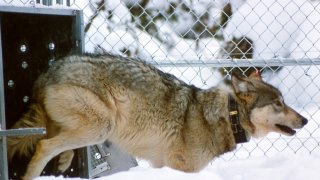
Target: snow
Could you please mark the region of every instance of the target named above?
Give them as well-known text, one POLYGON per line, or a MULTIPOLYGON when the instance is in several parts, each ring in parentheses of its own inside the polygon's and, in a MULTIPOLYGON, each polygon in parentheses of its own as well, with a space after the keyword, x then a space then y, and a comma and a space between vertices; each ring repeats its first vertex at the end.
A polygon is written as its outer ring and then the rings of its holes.
POLYGON ((299 33, 290 47, 289 51, 291 52, 291 57, 296 58, 294 59, 303 58, 316 58, 320 56, 320 38, 319 40, 320 34, 320 2, 317 3, 309 4, 304 4, 303 7, 305 14, 306 12, 307 19, 302 23, 300 28, 298 29, 299 33))
MULTIPOLYGON (((164 180, 162 179, 171 180, 192 180, 196 179, 207 180, 277 180, 304 180, 302 179, 311 180, 320 180, 320 174, 317 169, 320 167, 320 154, 316 154, 312 156, 296 155, 287 155, 284 153, 280 153, 270 158, 264 157, 260 157, 243 160, 228 161, 218 160, 212 162, 211 164, 201 171, 197 173, 186 173, 166 167, 158 169, 154 168, 138 166, 130 169, 129 171, 117 173, 109 176, 97 178, 97 180, 133 180, 137 179, 142 180, 164 180)), ((76 180, 81 178, 63 178, 62 176, 56 177, 50 176, 52 177, 40 177, 35 180, 76 180)))
POLYGON ((149 1, 146 7, 148 9, 156 9, 161 11, 166 10, 170 7, 168 6, 170 6, 168 1, 158 0, 153 0, 149 1))
MULTIPOLYGON (((250 38, 254 43, 254 58, 265 58, 265 59, 279 56, 282 57, 289 57, 292 51, 294 51, 302 53, 311 50, 310 44, 315 44, 311 41, 318 41, 318 38, 311 38, 314 37, 318 37, 320 28, 319 21, 319 2, 311 2, 307 0, 284 0, 280 1, 274 0, 247 0, 233 15, 224 32, 224 35, 227 40, 233 37, 240 37, 245 36, 250 38), (303 41, 304 38, 311 43, 306 47, 300 45, 298 49, 292 45, 298 46, 299 41, 303 41), (306 35, 311 31, 312 31, 310 35, 306 35), (300 48, 306 48, 303 50, 300 48)), ((319 51, 312 50, 312 53, 319 57, 319 51)))

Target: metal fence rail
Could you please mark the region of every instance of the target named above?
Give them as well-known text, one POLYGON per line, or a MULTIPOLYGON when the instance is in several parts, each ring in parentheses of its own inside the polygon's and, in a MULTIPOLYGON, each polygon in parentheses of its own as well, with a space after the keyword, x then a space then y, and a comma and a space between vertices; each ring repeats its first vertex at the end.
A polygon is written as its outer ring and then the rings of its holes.
POLYGON ((298 60, 296 59, 285 58, 287 59, 272 58, 274 59, 248 59, 244 60, 236 59, 227 59, 199 60, 186 61, 182 60, 174 61, 169 61, 164 59, 160 61, 151 61, 150 63, 156 66, 163 67, 222 67, 220 68, 227 67, 259 67, 270 66, 268 67, 277 66, 303 66, 320 65, 320 58, 303 58, 298 60))
MULTIPOLYGON (((243 72, 251 71, 248 67, 260 67, 264 72, 264 78, 282 91, 286 101, 310 120, 307 126, 298 132, 295 137, 289 138, 274 134, 262 139, 252 141, 238 147, 237 151, 222 157, 226 159, 248 158, 249 156, 272 155, 280 152, 312 154, 320 151, 320 123, 319 119, 320 97, 320 17, 320 0, 285 0, 281 1, 273 0, 219 0, 215 1, 205 0, 198 1, 182 0, 172 0, 168 1, 156 0, 86 0, 80 1, 70 0, 59 4, 83 10, 85 23, 85 49, 89 52, 109 52, 147 60, 152 64, 167 72, 172 73, 189 83, 202 87, 209 87, 222 81, 229 75, 231 71, 238 68, 243 72)), ((34 1, 2 1, 4 5, 25 5, 34 1)), ((39 6, 45 2, 36 0, 35 6, 39 6)), ((56 6, 53 0, 52 6, 56 6)))

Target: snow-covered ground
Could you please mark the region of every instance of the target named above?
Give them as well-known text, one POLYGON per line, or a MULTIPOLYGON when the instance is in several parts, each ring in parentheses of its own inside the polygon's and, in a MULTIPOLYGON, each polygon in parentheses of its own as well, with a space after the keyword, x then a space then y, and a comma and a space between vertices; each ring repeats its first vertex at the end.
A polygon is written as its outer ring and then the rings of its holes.
MULTIPOLYGON (((267 157, 253 158, 245 160, 238 160, 226 162, 222 160, 217 160, 198 173, 186 173, 165 167, 160 169, 154 169, 154 168, 138 166, 131 169, 129 171, 117 173, 109 176, 99 178, 96 180, 171 180, 193 180, 197 179, 206 180, 276 180, 320 180, 320 175, 319 171, 320 163, 320 154, 316 154, 311 156, 293 155, 287 155, 283 153, 280 153, 275 156, 268 158, 267 157)), ((40 177, 35 180, 76 180, 81 178, 70 178, 56 177, 50 176, 52 177, 40 177)))

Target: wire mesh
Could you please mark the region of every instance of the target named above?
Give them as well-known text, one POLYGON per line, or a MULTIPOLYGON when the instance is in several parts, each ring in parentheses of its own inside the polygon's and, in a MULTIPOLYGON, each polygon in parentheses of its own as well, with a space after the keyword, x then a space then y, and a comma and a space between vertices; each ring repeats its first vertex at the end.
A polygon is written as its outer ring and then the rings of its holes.
MULTIPOLYGON (((287 137, 276 134, 271 134, 265 138, 255 139, 248 143, 238 146, 237 150, 221 157, 228 160, 246 158, 253 156, 271 156, 279 152, 310 154, 320 152, 320 124, 319 118, 320 88, 320 0, 314 0, 206 0, 89 0, 75 1, 51 0, 52 7, 61 6, 80 9, 84 11, 85 35, 85 48, 87 52, 105 52, 143 59, 189 83, 202 88, 206 88, 217 85, 226 79, 233 70, 247 75, 257 68, 262 71, 264 79, 279 88, 288 104, 309 119, 308 125, 297 133, 294 137, 287 137)), ((46 1, 18 0, 0 0, 1 4, 10 5, 26 5, 43 6, 46 1)))

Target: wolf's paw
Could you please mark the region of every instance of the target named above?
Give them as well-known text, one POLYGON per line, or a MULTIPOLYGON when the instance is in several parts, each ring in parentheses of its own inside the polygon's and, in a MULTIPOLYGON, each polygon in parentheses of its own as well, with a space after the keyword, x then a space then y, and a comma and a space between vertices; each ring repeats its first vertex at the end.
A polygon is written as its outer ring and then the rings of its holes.
POLYGON ((69 167, 71 164, 74 154, 73 150, 70 150, 63 152, 59 155, 59 159, 58 164, 59 162, 58 169, 61 173, 62 172, 66 171, 69 167))

